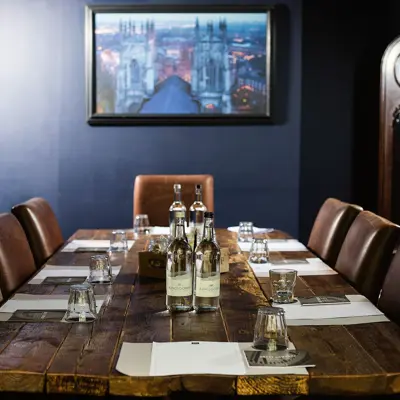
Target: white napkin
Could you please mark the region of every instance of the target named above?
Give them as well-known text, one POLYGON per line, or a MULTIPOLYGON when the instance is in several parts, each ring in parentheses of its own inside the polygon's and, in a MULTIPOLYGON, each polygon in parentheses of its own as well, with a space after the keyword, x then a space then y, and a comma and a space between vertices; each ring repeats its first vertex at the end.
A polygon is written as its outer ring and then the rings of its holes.
MULTIPOLYGON (((283 241, 284 240, 275 240, 277 241, 267 239, 269 251, 309 251, 302 243, 295 239, 291 239, 283 241)), ((237 242, 241 250, 249 252, 251 248, 252 242, 237 242)))
POLYGON ((333 275, 338 273, 331 268, 321 260, 317 258, 309 258, 305 260, 309 263, 291 263, 278 265, 269 263, 263 264, 259 264, 248 262, 252 269, 256 277, 269 277, 269 271, 272 269, 292 269, 296 270, 298 276, 319 275, 333 275))
MULTIPOLYGON (((261 228, 253 226, 253 231, 255 234, 262 233, 266 233, 274 231, 274 229, 272 228, 261 228)), ((228 227, 227 230, 238 233, 239 229, 239 227, 238 226, 234 226, 232 227, 228 227)))

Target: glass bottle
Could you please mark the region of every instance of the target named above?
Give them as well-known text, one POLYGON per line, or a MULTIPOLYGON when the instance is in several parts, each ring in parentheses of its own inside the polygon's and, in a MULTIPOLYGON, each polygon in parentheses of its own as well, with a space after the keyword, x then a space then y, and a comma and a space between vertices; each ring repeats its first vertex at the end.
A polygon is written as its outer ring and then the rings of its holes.
POLYGON ((175 235, 175 220, 178 218, 184 218, 186 222, 186 207, 183 202, 181 198, 181 185, 179 184, 174 184, 174 200, 169 209, 169 217, 170 235, 173 236, 175 235))
POLYGON ((202 185, 198 184, 195 187, 196 199, 190 207, 189 212, 189 226, 194 232, 196 236, 196 242, 200 244, 202 237, 203 233, 204 221, 204 213, 208 211, 202 200, 202 185))
POLYGON ((174 238, 168 248, 167 255, 166 282, 166 304, 168 311, 173 312, 188 311, 192 309, 193 299, 193 274, 192 251, 190 246, 187 241, 185 233, 185 218, 177 218, 175 222, 175 231, 174 238))
POLYGON ((204 212, 204 232, 202 240, 198 245, 196 249, 195 266, 195 288, 194 307, 197 312, 216 311, 219 306, 220 284, 220 259, 221 257, 220 248, 215 238, 214 231, 214 214, 211 212, 204 212))

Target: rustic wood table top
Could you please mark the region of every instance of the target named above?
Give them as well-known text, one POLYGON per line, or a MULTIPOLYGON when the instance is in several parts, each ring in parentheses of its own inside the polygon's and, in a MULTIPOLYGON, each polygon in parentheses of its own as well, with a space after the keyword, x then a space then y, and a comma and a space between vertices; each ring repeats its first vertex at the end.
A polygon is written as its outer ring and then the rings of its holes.
MULTIPOLYGON (((309 370, 309 375, 247 376, 234 377, 222 376, 131 377, 120 374, 115 368, 122 342, 185 341, 195 340, 252 342, 257 307, 266 305, 269 292, 268 278, 256 278, 236 242, 236 234, 225 230, 217 230, 217 237, 221 247, 230 247, 230 272, 221 275, 220 309, 217 313, 203 314, 186 313, 169 316, 165 311, 165 282, 138 277, 138 251, 143 249, 146 240, 138 240, 127 254, 112 255, 112 265, 121 265, 122 269, 113 286, 96 286, 96 292, 109 295, 98 320, 91 324, 39 323, 0 323, 0 391, 8 391, 100 395, 164 396, 173 391, 205 392, 225 395, 284 394, 389 394, 400 392, 400 328, 390 322, 341 326, 289 326, 289 334, 296 347, 307 350, 317 365, 309 370)), ((297 295, 321 295, 329 293, 356 294, 355 290, 338 275, 300 276, 296 288, 297 295)), ((57 252, 48 263, 54 265, 88 265, 90 253, 57 252)), ((45 294, 68 294, 68 286, 34 285, 26 284, 18 293, 45 294)), ((70 239, 109 239, 111 231, 104 230, 80 230, 70 239)), ((314 256, 308 252, 271 253, 272 258, 307 258, 314 256)), ((289 237, 282 232, 276 231, 266 236, 280 238, 289 237)))

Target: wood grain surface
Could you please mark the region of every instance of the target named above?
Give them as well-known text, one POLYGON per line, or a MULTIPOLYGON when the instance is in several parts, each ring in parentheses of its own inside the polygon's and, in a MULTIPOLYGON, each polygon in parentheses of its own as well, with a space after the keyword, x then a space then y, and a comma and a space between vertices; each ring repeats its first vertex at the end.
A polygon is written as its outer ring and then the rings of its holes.
MULTIPOLYGON (((78 395, 165 396, 173 392, 184 391, 222 395, 292 395, 296 394, 333 395, 360 395, 400 393, 400 328, 391 322, 346 326, 294 326, 289 328, 289 334, 296 347, 307 350, 316 363, 316 368, 309 368, 309 375, 247 376, 236 377, 220 376, 129 377, 119 373, 115 368, 122 342, 183 341, 194 340, 251 342, 258 307, 267 305, 270 291, 268 278, 256 278, 246 262, 247 254, 241 252, 237 244, 236 234, 225 230, 217 230, 217 238, 221 246, 230 248, 230 271, 221 276, 220 310, 216 313, 202 314, 188 313, 171 315, 165 311, 165 282, 138 276, 138 251, 143 250, 146 239, 137 240, 129 253, 112 255, 112 264, 123 266, 113 286, 96 286, 95 293, 107 295, 98 320, 91 324, 42 323, 0 323, 0 391, 72 394, 78 395)), ((340 275, 300 276, 296 288, 296 295, 317 295, 339 293, 352 294, 357 293, 340 275)), ((90 254, 58 252, 47 263, 53 265, 88 265, 90 254)), ((19 289, 19 293, 44 294, 67 294, 68 286, 26 285, 19 289)), ((112 232, 107 230, 80 230, 70 239, 108 239, 112 232)), ((270 253, 273 259, 315 257, 308 252, 270 253)), ((286 238, 286 234, 276 231, 264 237, 286 238)))

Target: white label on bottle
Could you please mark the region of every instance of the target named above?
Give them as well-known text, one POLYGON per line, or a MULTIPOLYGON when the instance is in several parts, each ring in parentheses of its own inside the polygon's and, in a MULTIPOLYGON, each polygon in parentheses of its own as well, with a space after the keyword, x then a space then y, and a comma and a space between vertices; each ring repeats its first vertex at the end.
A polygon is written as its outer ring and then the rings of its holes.
POLYGON ((167 295, 170 296, 175 296, 179 297, 188 296, 192 295, 192 279, 191 274, 186 274, 172 277, 167 273, 166 279, 167 295))
POLYGON ((196 277, 196 296, 201 297, 218 297, 220 294, 220 274, 218 273, 219 274, 206 278, 196 277))

